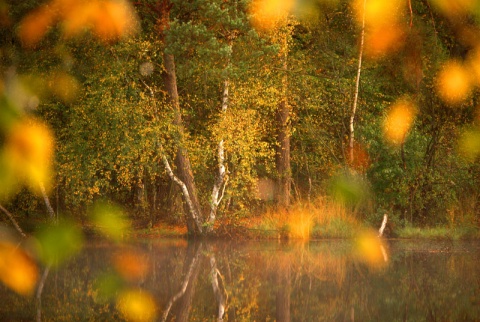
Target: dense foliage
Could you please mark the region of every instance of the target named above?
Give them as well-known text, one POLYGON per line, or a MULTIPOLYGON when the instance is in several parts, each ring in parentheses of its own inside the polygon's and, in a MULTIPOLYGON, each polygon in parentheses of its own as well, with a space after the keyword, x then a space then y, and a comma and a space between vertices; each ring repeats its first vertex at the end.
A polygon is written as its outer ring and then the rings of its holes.
MULTIPOLYGON (((223 1, 217 0, 176 1, 148 0, 135 1, 120 18, 110 15, 87 21, 90 33, 83 33, 60 4, 69 2, 57 0, 44 3, 40 1, 0 2, 2 19, 0 68, 2 72, 1 139, 7 147, 12 118, 34 117, 49 126, 54 136, 54 172, 46 174, 52 203, 59 213, 82 218, 95 200, 112 200, 128 209, 132 217, 144 219, 152 224, 159 220, 179 221, 183 212, 180 190, 168 175, 162 162, 162 155, 173 161, 179 148, 187 149, 201 205, 205 212, 209 209, 219 161, 218 146, 223 139, 227 177, 219 209, 219 216, 233 220, 253 214, 275 200, 275 192, 258 191, 259 182, 277 181, 276 149, 279 145, 277 117, 279 103, 285 95, 289 108, 287 134, 290 139, 292 200, 302 202, 338 189, 354 195, 348 199, 358 218, 378 223, 385 212, 390 213, 396 224, 407 225, 458 224, 479 225, 479 176, 477 156, 480 144, 476 81, 479 48, 476 10, 459 1, 394 1, 398 9, 372 0, 363 19, 371 19, 372 12, 395 11, 400 29, 377 36, 372 23, 367 21, 365 59, 361 72, 358 110, 355 116, 355 160, 348 160, 348 125, 353 101, 361 27, 358 11, 359 1, 304 1, 281 23, 263 28, 252 22, 260 15, 248 0, 223 1), (176 110, 169 104, 162 76, 165 70, 163 53, 174 55, 183 132, 181 140, 174 122, 176 110), (45 18, 49 8, 56 8, 58 17, 43 25, 37 20, 38 33, 27 33, 31 16, 45 18), (400 136, 389 131, 393 123, 408 123, 400 136), (228 109, 222 110, 225 80, 229 84, 228 109), (167 6, 170 20, 165 22, 160 14, 167 6), (128 27, 136 32, 124 37, 119 32, 128 27), (395 115, 391 106, 400 106, 395 115)), ((0 171, 3 182, 0 190, 16 213, 44 211, 38 196, 14 184, 7 171, 0 171)))

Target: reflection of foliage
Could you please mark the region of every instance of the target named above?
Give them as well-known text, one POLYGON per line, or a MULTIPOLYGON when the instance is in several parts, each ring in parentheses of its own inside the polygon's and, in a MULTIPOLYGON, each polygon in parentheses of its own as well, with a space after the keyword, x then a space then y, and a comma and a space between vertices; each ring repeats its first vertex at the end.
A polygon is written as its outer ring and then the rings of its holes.
MULTIPOLYGON (((370 268, 352 257, 355 248, 351 241, 325 240, 320 242, 280 244, 276 242, 234 244, 222 242, 208 245, 209 253, 201 253, 201 257, 215 256, 218 268, 222 273, 229 296, 229 301, 226 319, 243 321, 250 320, 264 321, 275 317, 277 292, 287 290, 277 283, 281 280, 290 284, 290 314, 292 320, 323 321, 342 320, 345 316, 349 317, 353 308, 356 319, 365 320, 375 319, 384 320, 396 316, 405 316, 409 320, 426 320, 430 313, 443 320, 474 320, 480 314, 475 295, 478 290, 478 276, 471 273, 476 271, 475 244, 470 243, 395 241, 390 244, 390 263, 380 270, 370 268), (446 305, 453 302, 456 306, 446 305)), ((50 274, 45 286, 42 301, 44 318, 60 320, 101 320, 122 318, 115 308, 115 297, 108 301, 94 301, 97 297, 96 278, 109 264, 110 254, 124 251, 123 246, 103 242, 96 244, 91 244, 67 264, 50 274)), ((155 299, 159 308, 165 308, 170 298, 178 292, 195 252, 189 253, 184 242, 164 240, 138 244, 129 249, 149 257, 147 272, 141 280, 129 282, 120 287, 135 289, 135 285, 140 282, 155 299)), ((200 263, 188 320, 214 319, 216 315, 216 304, 209 275, 211 268, 204 259, 200 263)), ((7 291, 0 285, 1 315, 30 320, 35 309, 28 299, 7 291)))

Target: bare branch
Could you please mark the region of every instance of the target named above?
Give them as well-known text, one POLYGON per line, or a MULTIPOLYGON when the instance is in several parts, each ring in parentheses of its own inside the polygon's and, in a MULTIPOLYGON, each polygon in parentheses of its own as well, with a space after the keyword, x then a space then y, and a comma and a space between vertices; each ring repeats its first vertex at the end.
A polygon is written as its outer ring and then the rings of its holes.
POLYGON ((22 230, 14 218, 13 215, 2 206, 0 204, 0 210, 2 210, 9 218, 12 222, 17 231, 23 236, 21 237, 26 237, 26 235, 22 230))

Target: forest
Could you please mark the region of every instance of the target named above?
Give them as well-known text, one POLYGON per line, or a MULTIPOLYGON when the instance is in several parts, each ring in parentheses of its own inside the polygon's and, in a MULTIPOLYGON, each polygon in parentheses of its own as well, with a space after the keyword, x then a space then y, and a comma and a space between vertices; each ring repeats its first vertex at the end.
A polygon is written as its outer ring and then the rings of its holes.
POLYGON ((388 213, 390 232, 438 227, 461 230, 468 235, 479 235, 480 215, 480 112, 478 99, 480 80, 480 3, 467 0, 352 0, 136 0, 91 0, 0 1, 0 204, 5 222, 20 222, 24 227, 63 217, 83 225, 105 226, 115 237, 125 225, 151 229, 163 223, 185 228, 190 236, 223 235, 246 226, 275 230, 294 236, 309 234, 333 237, 349 236, 358 223, 378 227, 388 213))

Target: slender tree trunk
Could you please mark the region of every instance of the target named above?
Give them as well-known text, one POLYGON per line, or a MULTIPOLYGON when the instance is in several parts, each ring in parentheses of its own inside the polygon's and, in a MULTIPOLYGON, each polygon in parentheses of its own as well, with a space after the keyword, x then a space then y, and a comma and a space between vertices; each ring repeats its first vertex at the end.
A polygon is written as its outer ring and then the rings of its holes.
MULTIPOLYGON (((225 160, 224 141, 222 138, 219 143, 217 148, 218 166, 218 174, 215 181, 212 191, 211 197, 211 201, 210 214, 208 219, 207 232, 211 232, 213 230, 213 226, 216 219, 216 215, 218 207, 223 197, 223 193, 226 185, 226 175, 225 160)), ((226 113, 228 107, 229 91, 229 83, 228 79, 224 79, 224 86, 222 98, 222 104, 221 109, 222 115, 226 113)))
POLYGON ((276 166, 278 177, 276 191, 276 198, 277 204, 281 207, 288 207, 290 203, 291 183, 290 148, 290 137, 291 133, 290 120, 290 107, 287 100, 288 81, 287 72, 288 46, 287 37, 287 33, 285 33, 283 41, 283 62, 282 91, 282 97, 277 110, 277 121, 278 131, 277 136, 278 144, 276 154, 276 166))
POLYGON ((349 127, 349 160, 352 165, 355 157, 354 154, 354 143, 355 139, 354 132, 354 121, 356 113, 359 91, 359 87, 362 65, 363 51, 364 47, 365 25, 365 14, 366 0, 363 0, 363 8, 362 25, 360 43, 359 55, 357 73, 356 79, 354 99, 352 108, 350 116, 349 127))
POLYGON ((184 147, 184 131, 180 108, 177 86, 174 59, 173 55, 165 53, 163 55, 165 70, 163 74, 164 85, 168 95, 168 103, 173 107, 175 115, 173 123, 176 127, 177 131, 177 143, 178 147, 175 162, 178 173, 178 178, 184 183, 189 195, 183 194, 185 203, 192 206, 185 207, 187 226, 189 234, 195 234, 202 233, 201 228, 195 224, 195 217, 202 218, 200 205, 198 199, 192 171, 187 151, 184 147), (190 198, 190 200, 185 199, 190 198))
POLYGON ((39 184, 42 195, 49 215, 51 220, 54 221, 55 219, 55 213, 51 204, 45 188, 43 182, 40 182, 39 184))

